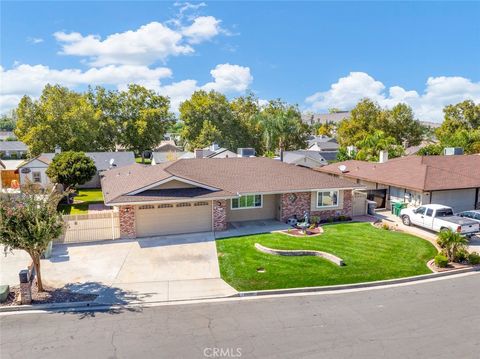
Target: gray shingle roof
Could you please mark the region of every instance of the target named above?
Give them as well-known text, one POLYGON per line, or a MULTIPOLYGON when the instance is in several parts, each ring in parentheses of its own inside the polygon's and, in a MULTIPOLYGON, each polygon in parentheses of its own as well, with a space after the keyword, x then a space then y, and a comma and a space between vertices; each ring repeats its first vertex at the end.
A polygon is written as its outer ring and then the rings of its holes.
POLYGON ((0 151, 26 151, 28 150, 28 146, 22 142, 20 141, 0 141, 0 151))

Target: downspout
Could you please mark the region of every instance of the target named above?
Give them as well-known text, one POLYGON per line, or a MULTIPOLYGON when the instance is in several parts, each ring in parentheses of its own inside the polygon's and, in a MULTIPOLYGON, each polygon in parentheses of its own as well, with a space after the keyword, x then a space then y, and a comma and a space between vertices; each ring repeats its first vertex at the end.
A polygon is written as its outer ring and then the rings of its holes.
POLYGON ((480 188, 476 188, 475 203, 474 205, 475 209, 479 209, 480 208, 479 203, 479 196, 480 188))

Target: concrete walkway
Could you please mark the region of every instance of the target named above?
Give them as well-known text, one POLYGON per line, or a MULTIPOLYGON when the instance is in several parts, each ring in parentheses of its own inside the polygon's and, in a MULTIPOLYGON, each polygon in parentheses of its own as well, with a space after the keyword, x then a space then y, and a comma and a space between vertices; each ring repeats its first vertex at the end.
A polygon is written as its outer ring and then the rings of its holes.
POLYGON ((215 232, 215 239, 223 238, 256 234, 262 233, 266 233, 274 231, 284 230, 292 227, 277 220, 268 220, 245 221, 243 222, 233 222, 229 223, 229 228, 225 231, 219 232, 215 232))

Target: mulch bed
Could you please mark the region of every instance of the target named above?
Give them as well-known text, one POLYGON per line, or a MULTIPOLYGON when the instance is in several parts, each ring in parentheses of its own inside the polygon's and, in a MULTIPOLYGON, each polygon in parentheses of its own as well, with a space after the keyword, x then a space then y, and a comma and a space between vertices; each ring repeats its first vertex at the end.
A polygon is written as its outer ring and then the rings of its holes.
MULTIPOLYGON (((61 288, 55 288, 44 286, 44 292, 38 292, 35 282, 31 287, 32 297, 32 304, 46 304, 72 302, 78 302, 91 301, 96 299, 97 295, 93 294, 86 294, 70 292, 69 290, 61 288)), ((10 293, 7 299, 4 303, 0 303, 0 306, 13 306, 20 305, 20 290, 18 286, 10 287, 10 293)))
POLYGON ((288 230, 284 230, 280 232, 282 233, 293 236, 298 237, 314 236, 319 235, 323 233, 323 229, 321 227, 317 227, 312 229, 307 229, 305 235, 302 229, 294 228, 288 230))

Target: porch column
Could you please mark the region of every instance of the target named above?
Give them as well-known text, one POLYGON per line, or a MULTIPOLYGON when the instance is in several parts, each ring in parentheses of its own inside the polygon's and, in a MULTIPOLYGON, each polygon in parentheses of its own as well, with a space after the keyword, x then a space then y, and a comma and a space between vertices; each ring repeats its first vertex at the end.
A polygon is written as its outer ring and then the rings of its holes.
POLYGON ((213 214, 212 212, 213 220, 213 230, 216 231, 223 231, 227 229, 227 220, 226 215, 227 201, 225 200, 213 200, 213 214))
POLYGON ((120 206, 119 210, 120 230, 120 236, 122 239, 131 238, 136 238, 136 234, 135 211, 135 206, 131 205, 123 205, 125 206, 120 206))

